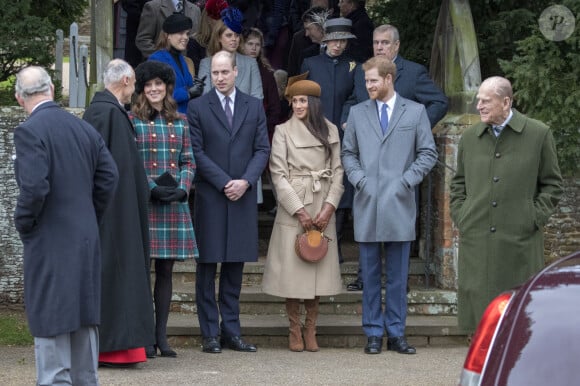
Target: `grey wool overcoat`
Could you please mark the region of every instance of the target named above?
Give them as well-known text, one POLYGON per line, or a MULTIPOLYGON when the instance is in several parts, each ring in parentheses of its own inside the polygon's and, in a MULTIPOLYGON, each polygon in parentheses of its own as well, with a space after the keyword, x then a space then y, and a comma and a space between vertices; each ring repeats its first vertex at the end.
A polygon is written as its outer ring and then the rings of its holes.
POLYGON ((277 296, 289 298, 311 299, 317 296, 336 295, 342 288, 338 255, 334 214, 324 232, 331 240, 327 254, 323 260, 314 264, 302 261, 295 252, 294 245, 297 235, 305 231, 294 214, 303 206, 312 218, 318 214, 326 201, 337 208, 344 189, 342 182, 343 170, 340 159, 340 144, 338 130, 330 121, 325 121, 330 128, 329 139, 332 153, 327 157, 321 142, 313 136, 299 119, 293 116, 285 123, 276 127, 273 138, 270 160, 270 171, 277 195, 279 205, 270 241, 262 284, 264 292, 277 296))
POLYGON ((420 104, 397 95, 387 133, 383 135, 379 121, 376 100, 367 100, 353 107, 350 111, 343 140, 342 155, 343 166, 350 182, 355 188, 353 207, 355 241, 363 242, 411 241, 415 239, 415 221, 416 215, 415 186, 419 184, 436 163, 437 153, 425 107, 420 104))

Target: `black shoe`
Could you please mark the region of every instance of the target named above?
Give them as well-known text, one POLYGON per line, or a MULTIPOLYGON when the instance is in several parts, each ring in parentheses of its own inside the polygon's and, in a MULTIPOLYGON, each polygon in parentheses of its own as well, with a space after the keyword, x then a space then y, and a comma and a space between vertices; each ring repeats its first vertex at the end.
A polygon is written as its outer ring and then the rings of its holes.
POLYGON ((145 349, 146 357, 150 359, 155 358, 156 356, 156 346, 146 346, 145 349))
POLYGON ((203 339, 202 346, 202 351, 206 353, 221 353, 221 347, 216 337, 207 337, 203 339))
POLYGON ((368 337, 368 341, 366 346, 365 347, 364 352, 367 354, 377 354, 381 353, 382 349, 382 338, 378 336, 370 336, 372 337, 368 337))
POLYGON ((401 354, 415 354, 416 352, 415 347, 408 345, 405 336, 398 337, 388 338, 387 343, 387 350, 395 351, 401 354))
POLYGON ((363 285, 362 281, 358 280, 348 284, 346 288, 347 288, 347 291, 362 291, 363 289, 363 285))
POLYGON ((256 352, 257 350, 256 346, 252 344, 244 342, 240 336, 235 336, 233 337, 222 337, 220 341, 221 345, 228 348, 236 351, 247 352, 256 352))
POLYGON ((173 358, 177 357, 177 353, 169 347, 167 347, 164 349, 159 348, 161 357, 169 357, 173 358))

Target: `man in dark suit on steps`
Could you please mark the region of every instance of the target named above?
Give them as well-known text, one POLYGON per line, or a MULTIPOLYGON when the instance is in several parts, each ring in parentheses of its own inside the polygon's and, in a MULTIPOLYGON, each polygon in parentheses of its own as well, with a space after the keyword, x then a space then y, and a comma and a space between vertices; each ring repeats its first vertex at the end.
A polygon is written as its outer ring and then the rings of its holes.
POLYGON ((190 101, 187 114, 191 132, 192 146, 196 161, 194 224, 200 253, 196 269, 196 299, 200 327, 203 338, 203 352, 220 353, 223 346, 239 351, 256 352, 255 346, 242 340, 239 316, 239 298, 241 290, 244 263, 257 261, 258 253, 257 189, 256 184, 269 159, 269 144, 264 109, 261 101, 234 88, 237 71, 235 56, 225 51, 220 51, 212 57, 210 74, 214 88, 202 96, 190 101), (219 283, 219 303, 215 298, 215 279, 218 263, 221 263, 219 283))

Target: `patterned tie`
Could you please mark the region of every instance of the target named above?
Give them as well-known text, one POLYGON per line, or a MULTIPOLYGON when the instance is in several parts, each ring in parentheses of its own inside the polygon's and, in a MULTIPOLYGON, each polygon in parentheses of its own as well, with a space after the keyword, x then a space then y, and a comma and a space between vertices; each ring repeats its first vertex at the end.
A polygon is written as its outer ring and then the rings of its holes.
POLYGON ((385 102, 382 106, 381 112, 380 123, 382 130, 383 135, 385 135, 387 131, 388 125, 388 120, 387 105, 385 102))
POLYGON ((233 114, 230 105, 231 100, 229 96, 226 96, 225 99, 225 105, 224 109, 227 120, 230 127, 231 128, 232 127, 233 119, 233 114))
POLYGON ((496 137, 499 137, 500 134, 503 129, 503 126, 495 126, 495 125, 491 128, 493 128, 493 131, 496 137))
POLYGON ((183 5, 183 1, 181 0, 179 0, 176 5, 176 12, 179 13, 183 13, 184 9, 183 5))

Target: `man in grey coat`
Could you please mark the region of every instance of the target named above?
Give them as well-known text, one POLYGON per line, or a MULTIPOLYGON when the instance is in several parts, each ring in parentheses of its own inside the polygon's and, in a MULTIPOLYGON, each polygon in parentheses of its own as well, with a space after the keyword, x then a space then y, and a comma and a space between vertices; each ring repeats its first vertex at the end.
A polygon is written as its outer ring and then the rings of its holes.
POLYGON ((427 113, 423 105, 401 97, 394 89, 396 67, 388 58, 376 56, 368 60, 364 65, 366 86, 370 99, 355 106, 350 111, 343 140, 342 163, 349 180, 355 188, 353 208, 355 240, 360 244, 360 262, 364 284, 363 293, 363 329, 368 339, 365 354, 379 354, 382 349, 382 339, 385 329, 388 337, 387 349, 403 354, 414 354, 416 349, 408 344, 404 335, 407 309, 406 289, 409 263, 410 244, 415 238, 415 221, 416 215, 415 188, 435 165, 437 154, 427 113), (385 308, 381 308, 381 250, 384 246, 387 277, 385 308))
POLYGON ((13 131, 16 156, 14 161, 15 175, 19 190, 14 216, 15 226, 22 240, 24 249, 24 288, 26 311, 30 333, 34 335, 37 385, 62 384, 98 385, 98 326, 100 322, 101 257, 98 224, 114 193, 118 179, 117 167, 102 138, 92 126, 58 107, 53 101, 54 87, 48 74, 43 68, 32 66, 22 70, 17 74, 15 98, 30 116, 13 131))

